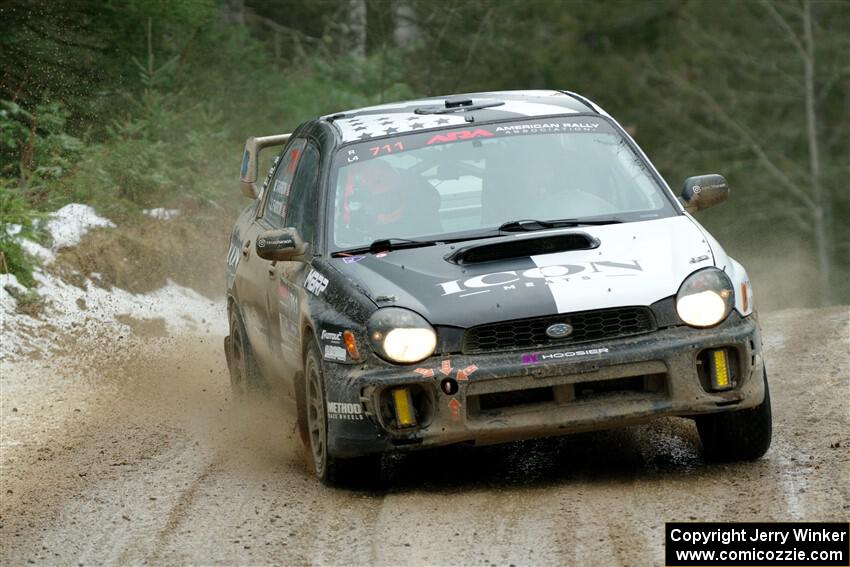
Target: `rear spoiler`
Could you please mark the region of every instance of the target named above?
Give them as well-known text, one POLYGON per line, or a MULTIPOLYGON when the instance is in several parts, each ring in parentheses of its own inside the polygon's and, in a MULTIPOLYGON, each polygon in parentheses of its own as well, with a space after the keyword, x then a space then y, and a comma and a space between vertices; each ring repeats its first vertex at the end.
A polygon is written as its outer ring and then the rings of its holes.
POLYGON ((252 137, 246 140, 240 175, 240 184, 242 192, 247 197, 255 198, 259 195, 258 176, 258 172, 259 164, 258 157, 261 150, 268 147, 280 146, 286 143, 290 139, 291 133, 260 137, 252 137))

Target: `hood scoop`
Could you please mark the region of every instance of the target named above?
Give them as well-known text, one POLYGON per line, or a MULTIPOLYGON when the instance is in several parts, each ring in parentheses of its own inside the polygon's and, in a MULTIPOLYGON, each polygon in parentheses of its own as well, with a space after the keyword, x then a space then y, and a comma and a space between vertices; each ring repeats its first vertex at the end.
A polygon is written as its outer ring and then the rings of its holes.
POLYGON ((583 232, 572 232, 561 234, 557 234, 519 239, 506 239, 488 244, 472 245, 461 248, 446 256, 444 260, 460 265, 476 264, 530 256, 577 250, 586 250, 595 249, 600 245, 600 241, 583 232))

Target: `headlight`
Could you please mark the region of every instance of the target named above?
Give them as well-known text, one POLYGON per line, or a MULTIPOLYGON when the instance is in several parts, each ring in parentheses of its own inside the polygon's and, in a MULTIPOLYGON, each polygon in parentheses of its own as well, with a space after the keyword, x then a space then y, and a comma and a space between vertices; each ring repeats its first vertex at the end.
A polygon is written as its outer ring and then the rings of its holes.
POLYGON ((707 268, 691 274, 682 284, 676 297, 676 307, 678 315, 686 324, 696 327, 709 327, 717 324, 726 318, 734 305, 734 289, 728 276, 721 270, 714 268, 707 268))
POLYGON ((436 347, 436 333, 430 324, 422 317, 415 312, 400 308, 389 307, 380 309, 373 314, 368 323, 368 329, 370 342, 373 349, 379 356, 389 361, 397 363, 416 363, 432 355, 436 347))

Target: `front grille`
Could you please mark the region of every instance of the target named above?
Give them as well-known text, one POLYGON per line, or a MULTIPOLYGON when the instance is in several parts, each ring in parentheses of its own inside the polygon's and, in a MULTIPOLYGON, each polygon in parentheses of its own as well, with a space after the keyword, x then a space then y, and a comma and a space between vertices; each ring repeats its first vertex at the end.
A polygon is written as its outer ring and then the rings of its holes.
POLYGON ((650 309, 645 307, 624 307, 507 321, 479 326, 468 329, 464 337, 463 350, 464 354, 493 351, 538 348, 624 337, 654 331, 656 327, 655 320, 650 309), (567 323, 573 327, 572 334, 563 338, 551 338, 546 333, 547 328, 558 323, 567 323))

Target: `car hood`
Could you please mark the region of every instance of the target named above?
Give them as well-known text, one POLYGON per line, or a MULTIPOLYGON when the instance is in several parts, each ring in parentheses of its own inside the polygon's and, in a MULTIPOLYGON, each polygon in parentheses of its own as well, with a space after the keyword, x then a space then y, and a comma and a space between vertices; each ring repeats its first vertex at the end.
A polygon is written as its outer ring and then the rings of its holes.
POLYGON ((686 215, 648 221, 523 233, 450 245, 442 245, 331 259, 331 263, 379 306, 398 306, 416 311, 435 325, 465 327, 499 321, 620 306, 648 305, 675 294, 684 278, 697 269, 714 265, 712 250, 694 223, 686 215), (573 250, 470 264, 459 264, 445 258, 461 247, 486 245, 516 239, 538 238, 564 233, 585 233, 599 244, 591 249, 573 250))

